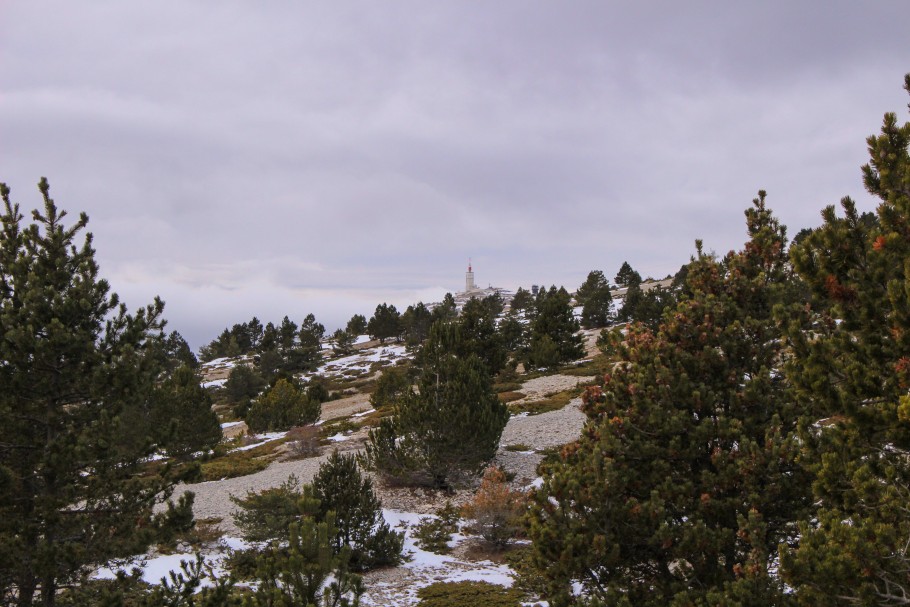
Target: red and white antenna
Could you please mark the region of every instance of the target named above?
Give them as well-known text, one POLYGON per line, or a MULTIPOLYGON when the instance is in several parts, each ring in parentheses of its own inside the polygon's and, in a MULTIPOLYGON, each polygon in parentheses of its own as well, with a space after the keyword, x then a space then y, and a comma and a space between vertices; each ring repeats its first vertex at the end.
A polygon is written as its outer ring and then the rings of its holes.
POLYGON ((470 256, 469 259, 468 272, 472 272, 472 264, 470 256))

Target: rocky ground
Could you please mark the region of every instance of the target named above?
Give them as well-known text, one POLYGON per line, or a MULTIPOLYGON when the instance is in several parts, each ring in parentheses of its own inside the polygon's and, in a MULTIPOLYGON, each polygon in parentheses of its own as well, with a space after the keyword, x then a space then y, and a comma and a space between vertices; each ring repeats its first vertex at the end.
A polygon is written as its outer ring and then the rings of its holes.
MULTIPOLYGON (((585 419, 579 408, 580 398, 576 398, 562 409, 535 415, 519 414, 510 419, 502 435, 500 448, 494 462, 514 476, 512 483, 515 488, 528 488, 537 477, 536 468, 542 457, 541 450, 570 442, 578 436, 585 419), (526 447, 519 451, 513 448, 521 445, 526 447)), ((302 483, 311 481, 320 465, 329 456, 329 447, 320 456, 294 461, 276 461, 263 471, 248 476, 177 487, 176 496, 187 490, 195 492, 194 511, 197 519, 220 519, 220 527, 226 536, 237 536, 240 532, 233 523, 232 513, 236 508, 230 498, 280 485, 294 474, 302 483)), ((439 566, 419 567, 408 566, 385 569, 369 573, 365 580, 368 591, 364 603, 376 605, 407 605, 416 603, 415 587, 461 575, 483 576, 490 573, 508 577, 508 569, 503 565, 494 565, 488 561, 466 558, 456 550, 454 554, 440 561, 439 566)), ((375 488, 385 508, 413 515, 425 515, 433 513, 447 501, 460 504, 471 498, 472 490, 466 489, 450 494, 427 490, 386 486, 375 478, 375 488)), ((589 381, 594 378, 553 375, 529 380, 522 385, 521 392, 526 395, 525 400, 535 400, 589 381)), ((343 417, 371 409, 368 395, 359 394, 324 404, 323 419, 343 417)), ((334 446, 343 451, 360 451, 366 436, 366 430, 362 430, 334 446)))

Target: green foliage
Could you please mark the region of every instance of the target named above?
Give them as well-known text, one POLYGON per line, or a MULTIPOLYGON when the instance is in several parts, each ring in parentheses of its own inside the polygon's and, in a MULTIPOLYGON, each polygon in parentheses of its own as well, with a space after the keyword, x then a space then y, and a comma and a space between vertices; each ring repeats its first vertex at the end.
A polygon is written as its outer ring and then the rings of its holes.
POLYGON ((332 335, 333 343, 332 341, 333 353, 337 355, 350 355, 354 350, 354 343, 357 336, 343 329, 338 329, 332 335))
POLYGON ((405 368, 396 366, 385 369, 377 381, 375 389, 370 398, 370 402, 373 407, 377 409, 393 405, 399 401, 409 390, 412 384, 412 380, 409 370, 405 368))
POLYGON ((614 279, 616 284, 621 287, 627 287, 635 284, 639 284, 642 282, 642 278, 640 274, 632 268, 628 262, 624 261, 617 274, 614 279))
POLYGON ((232 404, 237 415, 242 418, 246 417, 253 398, 257 397, 265 386, 265 380, 257 371, 245 365, 239 364, 232 368, 227 380, 224 385, 223 393, 228 402, 232 404))
POLYGON ((622 306, 617 315, 617 319, 622 322, 640 322, 653 331, 656 331, 660 324, 665 310, 674 308, 677 297, 674 292, 659 285, 644 285, 635 281, 628 288, 622 306))
POLYGON ((607 327, 612 319, 612 295, 609 284, 602 271, 596 270, 589 273, 586 280, 579 288, 575 297, 577 303, 582 306, 582 315, 581 324, 584 328, 607 327))
POLYGON ((571 297, 565 289, 553 286, 547 291, 543 290, 539 292, 530 329, 530 347, 525 359, 530 367, 553 369, 561 363, 578 359, 585 355, 581 337, 578 333, 580 326, 574 315, 570 305, 571 297))
POLYGON ((510 303, 510 309, 514 312, 519 312, 529 310, 533 305, 534 301, 530 292, 521 287, 519 287, 515 293, 510 303))
POLYGON ((303 517, 300 522, 291 524, 287 544, 272 543, 261 555, 257 572, 258 587, 251 600, 250 607, 294 606, 298 605, 318 607, 322 605, 333 606, 359 605, 359 599, 364 589, 359 577, 348 572, 346 565, 347 553, 335 554, 331 538, 335 535, 334 516, 330 515, 324 522, 317 522, 309 517, 303 517))
POLYGON ((212 401, 207 391, 200 386, 199 378, 191 367, 181 367, 175 371, 173 375, 156 388, 151 397, 150 423, 159 446, 170 456, 185 456, 198 451, 207 451, 219 443, 222 437, 222 433, 218 417, 212 410, 212 401))
POLYGON ((247 424, 252 431, 259 432, 274 430, 287 430, 294 426, 311 424, 317 421, 321 413, 321 401, 317 398, 312 398, 295 384, 285 379, 279 379, 272 387, 254 401, 247 417, 247 424))
POLYGON ((370 319, 367 325, 367 331, 373 337, 379 339, 382 344, 389 338, 399 338, 401 331, 401 321, 400 314, 394 306, 384 303, 377 306, 373 316, 370 319))
POLYGON ((391 480, 445 488, 477 473, 495 454, 500 436, 508 418, 508 411, 492 391, 488 369, 476 355, 461 357, 455 354, 462 346, 459 327, 454 323, 447 324, 437 323, 432 327, 430 337, 421 354, 423 366, 416 391, 410 390, 395 408, 394 417, 381 420, 379 428, 371 431, 366 447, 365 462, 391 480))
POLYGON ((231 496, 230 500, 240 508, 233 513, 235 523, 247 541, 254 542, 268 541, 286 536, 290 527, 301 515, 299 503, 303 497, 298 479, 292 475, 282 485, 257 492, 248 491, 245 497, 231 496))
MULTIPOLYGON (((266 454, 259 453, 258 448, 244 451, 238 451, 207 461, 202 462, 198 482, 205 482, 250 475, 265 469, 271 462, 273 458, 266 454)), ((266 446, 270 453, 274 446, 266 446)))
POLYGON ((44 210, 33 212, 34 224, 23 227, 18 205, 11 204, 6 184, 0 184, 3 207, 0 248, 0 426, 3 436, 0 452, 0 579, 4 598, 17 595, 19 604, 29 605, 38 594, 45 605, 54 605, 58 589, 79 580, 93 564, 115 557, 143 551, 156 535, 151 509, 169 496, 175 482, 174 471, 163 465, 157 474, 139 478, 143 458, 150 455, 152 443, 147 423, 137 428, 126 428, 124 412, 146 412, 155 381, 162 376, 162 303, 159 299, 131 316, 99 275, 90 234, 79 247, 77 237, 89 220, 83 213, 73 225, 64 225, 65 211, 59 211, 49 195, 49 185, 43 177, 38 186, 44 200, 44 210), (127 429, 133 438, 124 441, 127 429))
POLYGON ((739 597, 749 605, 785 603, 782 584, 772 573, 778 544, 796 539, 796 523, 809 508, 809 477, 799 465, 800 445, 796 432, 801 413, 775 368, 782 354, 780 328, 770 313, 774 306, 791 303, 790 275, 784 251, 784 230, 769 213, 762 192, 746 215, 750 238, 743 251, 719 261, 701 255, 690 267, 688 280, 693 296, 677 306, 655 333, 638 324, 630 328, 625 338, 615 332, 613 349, 622 363, 615 365, 602 386, 588 388, 583 405, 589 420, 581 439, 561 452, 558 461, 545 466, 544 484, 533 500, 530 517, 537 569, 554 607, 572 604, 571 582, 579 582, 592 604, 665 605, 724 604, 719 597, 739 597))
POLYGON ((416 306, 410 305, 401 317, 401 326, 406 344, 410 347, 418 347, 425 341, 429 334, 429 330, 433 321, 433 317, 432 313, 423 302, 419 302, 416 306))
POLYGON ((356 314, 347 322, 346 331, 351 334, 357 336, 366 334, 367 328, 367 321, 364 315, 356 314))
POLYGON ((419 607, 520 607, 524 598, 523 594, 517 590, 486 582, 468 581, 459 582, 438 582, 419 589, 417 594, 420 599, 419 607))
POLYGON ((382 566, 395 565, 401 562, 404 538, 403 534, 392 531, 383 518, 381 503, 374 493, 371 479, 362 475, 353 455, 341 455, 336 450, 320 467, 312 482, 313 495, 319 502, 319 519, 324 520, 330 512, 334 512, 338 521, 334 544, 337 553, 346 545, 351 551, 349 567, 353 570, 364 570, 382 566))
POLYGON ((451 550, 448 544, 452 539, 452 535, 458 532, 459 511, 448 501, 445 506, 437 511, 434 517, 422 517, 413 534, 418 546, 424 550, 438 554, 448 554, 451 550))
MULTIPOLYGON (((795 588, 799 605, 893 605, 905 603, 909 591, 907 543, 910 531, 907 503, 910 498, 910 465, 906 457, 910 444, 910 400, 906 394, 910 381, 910 241, 907 227, 910 220, 910 123, 898 124, 895 114, 887 113, 880 135, 867 138, 870 162, 862 168, 864 187, 880 200, 876 215, 860 214, 852 200, 842 199, 842 218, 831 205, 822 212, 823 225, 809 233, 790 251, 794 266, 809 287, 809 299, 787 310, 787 338, 793 353, 786 370, 797 388, 797 396, 824 422, 804 427, 805 460, 815 475, 813 490, 816 509, 801 525, 799 545, 783 551, 781 560, 784 579, 795 588)), ((905 87, 910 93, 910 73, 905 77, 905 87)))
POLYGON ((336 555, 345 554, 345 566, 358 571, 398 563, 402 560, 403 534, 392 531, 382 517, 381 504, 373 490, 371 480, 362 475, 353 456, 341 455, 336 451, 320 467, 311 485, 303 485, 293 476, 280 486, 257 492, 248 492, 244 498, 230 498, 239 508, 234 514, 235 523, 248 541, 274 541, 287 537, 291 525, 309 517, 318 522, 339 521, 337 526, 333 524, 330 542, 336 555))
POLYGON ((458 320, 462 337, 458 354, 462 356, 474 354, 481 358, 486 366, 490 375, 494 376, 500 372, 506 364, 507 354, 503 338, 497 329, 496 318, 502 308, 501 299, 490 299, 492 296, 482 299, 471 298, 464 306, 458 320))
POLYGON ((442 321, 446 322, 454 320, 458 316, 457 305, 452 294, 450 293, 446 293, 442 302, 434 307, 432 311, 433 318, 433 322, 442 321))

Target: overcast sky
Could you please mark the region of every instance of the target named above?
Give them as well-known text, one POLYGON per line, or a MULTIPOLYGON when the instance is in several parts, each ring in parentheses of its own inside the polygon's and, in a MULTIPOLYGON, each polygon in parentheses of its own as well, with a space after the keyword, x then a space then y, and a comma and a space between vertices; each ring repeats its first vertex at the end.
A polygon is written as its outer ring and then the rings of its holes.
POLYGON ((473 258, 477 284, 512 288, 543 283, 576 288, 593 268, 612 277, 624 259, 646 276, 674 273, 692 254, 696 237, 721 254, 745 241, 744 210, 761 187, 791 234, 819 223, 819 210, 850 194, 865 211, 876 204, 862 189, 859 167, 866 159, 865 137, 878 131, 886 110, 908 119, 903 74, 910 70, 909 2, 740 2, 469 2, 141 1, 1 0, 0 5, 0 176, 26 210, 41 204, 35 183, 46 175, 59 207, 88 213, 103 274, 132 309, 162 296, 170 323, 197 349, 226 327, 256 315, 265 322, 314 314, 330 331, 384 301, 403 307, 463 288, 467 259, 473 258))

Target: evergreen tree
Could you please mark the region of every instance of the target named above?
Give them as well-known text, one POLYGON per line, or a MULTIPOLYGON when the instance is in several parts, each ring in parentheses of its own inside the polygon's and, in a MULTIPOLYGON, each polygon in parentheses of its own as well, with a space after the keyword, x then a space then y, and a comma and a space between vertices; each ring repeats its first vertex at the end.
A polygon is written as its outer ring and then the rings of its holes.
MULTIPOLYGON (((842 199, 843 217, 837 217, 833 206, 823 210, 824 224, 807 235, 790 252, 795 267, 810 288, 811 298, 792 309, 787 339, 794 352, 787 370, 798 389, 798 395, 815 413, 802 436, 806 447, 806 458, 816 476, 813 488, 817 511, 801 526, 799 546, 782 554, 783 575, 796 590, 800 605, 896 605, 908 603, 910 560, 907 549, 910 527, 907 505, 910 501, 910 398, 907 394, 910 383, 910 191, 910 123, 898 124, 895 114, 887 113, 880 135, 867 138, 870 160, 862 169, 865 188, 880 200, 876 216, 861 215, 850 198, 842 199)), ((910 75, 906 75, 905 87, 910 93, 910 75)))
POLYGON ((364 315, 356 314, 347 322, 346 330, 351 334, 357 336, 366 334, 367 328, 367 320, 364 315))
POLYGON ((457 305, 452 294, 447 292, 444 297, 442 302, 435 306, 432 311, 434 323, 440 320, 447 321, 455 319, 458 314, 457 305))
POLYGON ((310 397, 293 382, 281 377, 271 388, 261 395, 253 402, 247 417, 247 424, 252 431, 259 432, 274 430, 287 430, 294 426, 311 424, 317 421, 321 413, 321 401, 310 397))
POLYGON ((284 316, 282 322, 278 328, 276 337, 279 348, 279 350, 283 353, 293 348, 296 344, 296 339, 298 331, 298 327, 297 324, 290 320, 288 316, 284 316))
POLYGON ((341 607, 359 605, 359 597, 364 592, 359 576, 350 574, 347 568, 348 550, 339 555, 333 551, 332 540, 335 534, 334 515, 330 515, 325 521, 319 522, 311 516, 304 516, 299 523, 291 524, 287 545, 271 544, 260 557, 257 572, 258 586, 250 601, 251 607, 295 606, 300 605, 311 607, 332 606, 341 607))
POLYGON ((279 346, 279 335, 278 330, 273 323, 269 322, 265 326, 259 346, 259 351, 262 352, 277 350, 279 346))
POLYGON ((162 340, 161 345, 162 365, 165 369, 165 372, 169 375, 182 366, 187 366, 195 370, 199 365, 199 363, 189 346, 182 336, 177 331, 173 331, 167 337, 162 340))
POLYGON ((351 548, 351 557, 349 565, 353 570, 360 571, 383 566, 398 564, 402 560, 403 533, 393 532, 383 518, 381 503, 374 493, 371 478, 362 476, 354 455, 341 455, 336 449, 327 461, 322 463, 312 482, 313 495, 319 502, 319 520, 325 520, 330 512, 334 512, 337 523, 337 532, 334 539, 334 551, 339 554, 345 546, 351 548))
POLYGON ((435 323, 423 351, 425 363, 421 371, 418 391, 410 390, 398 405, 392 418, 383 419, 378 428, 370 432, 365 460, 370 467, 395 480, 441 488, 449 487, 478 472, 495 454, 502 431, 508 419, 508 411, 492 391, 490 378, 485 364, 474 354, 461 358, 455 354, 461 346, 460 330, 456 323, 435 323))
POLYGON ((533 298, 530 292, 520 287, 519 287, 511 300, 510 305, 511 310, 515 312, 519 312, 527 310, 533 306, 533 298))
POLYGON ((317 350, 321 349, 321 341, 325 334, 325 326, 317 322, 314 315, 310 313, 305 318, 300 328, 299 337, 299 344, 301 348, 317 350))
POLYGON ((264 328, 259 319, 255 315, 246 325, 248 337, 252 351, 259 351, 261 347, 264 334, 264 328))
POLYGON ((182 367, 153 391, 150 415, 151 428, 155 433, 159 446, 172 456, 185 456, 197 451, 207 451, 219 443, 223 435, 218 418, 212 409, 212 401, 207 391, 200 386, 200 379, 190 367, 182 367))
POLYGON ((6 184, 0 184, 3 206, 0 246, 0 405, 0 484, 0 594, 9 604, 32 605, 37 594, 47 607, 56 604, 58 590, 83 578, 95 563, 145 550, 156 529, 151 508, 169 495, 175 479, 161 476, 138 477, 142 458, 150 454, 151 440, 125 444, 118 440, 123 428, 120 414, 127 408, 144 408, 159 374, 163 304, 160 300, 130 316, 99 274, 89 233, 80 248, 76 238, 89 221, 85 213, 71 226, 64 225, 65 211, 59 211, 50 196, 48 183, 43 177, 38 187, 44 199, 43 212, 33 211, 34 224, 24 227, 18 205, 11 204, 6 184))
POLYGON ((581 325, 585 328, 605 327, 610 323, 612 316, 612 296, 609 284, 602 271, 596 270, 590 272, 586 280, 579 288, 575 297, 577 304, 582 306, 581 325))
POLYGON ((377 409, 395 404, 407 393, 412 384, 412 378, 408 369, 396 366, 384 369, 376 383, 375 389, 371 395, 370 400, 371 405, 377 409))
POLYGON ((343 329, 338 328, 332 335, 333 343, 333 353, 337 355, 346 355, 351 354, 354 350, 355 335, 343 329))
POLYGON ((628 262, 624 261, 622 265, 614 279, 616 284, 621 287, 627 287, 633 284, 639 284, 642 282, 642 278, 640 274, 632 268, 628 262))
POLYGON ((257 397, 266 385, 265 379, 255 370, 245 365, 237 365, 232 368, 227 380, 224 385, 224 392, 228 402, 232 404, 238 417, 244 418, 253 399, 257 397))
POLYGON ((783 585, 774 572, 778 544, 796 539, 796 522, 809 508, 808 475, 799 465, 800 445, 796 432, 802 410, 793 406, 788 387, 776 369, 782 353, 779 326, 770 313, 775 305, 791 302, 790 276, 784 251, 785 232, 766 208, 763 192, 746 215, 751 238, 744 251, 719 261, 701 255, 690 267, 689 280, 694 296, 680 304, 655 333, 642 325, 632 325, 625 336, 613 331, 613 348, 622 361, 605 378, 603 386, 589 389, 583 401, 588 420, 580 440, 564 449, 559 460, 548 469, 532 508, 530 532, 540 575, 548 582, 553 607, 575 603, 621 605, 772 605, 789 603, 783 585), (585 601, 576 601, 570 589, 573 582, 581 584, 585 601))
POLYGON ((401 325, 406 344, 410 347, 418 347, 426 340, 433 320, 432 312, 420 301, 416 306, 412 305, 408 307, 404 314, 401 317, 401 325))
POLYGON ((548 291, 541 290, 537 298, 536 309, 531 322, 530 335, 530 349, 526 358, 530 366, 552 368, 560 364, 581 358, 584 354, 582 339, 578 333, 580 326, 574 315, 570 304, 571 298, 565 288, 552 286, 548 291))
POLYGON ((367 330, 372 337, 379 339, 382 344, 387 339, 393 337, 397 339, 401 333, 400 314, 394 306, 384 303, 377 306, 374 315, 369 321, 367 326, 367 330))
POLYGON ((491 376, 496 375, 504 366, 507 358, 507 354, 503 341, 502 335, 498 332, 496 322, 496 306, 491 304, 484 299, 471 298, 464 306, 461 314, 458 318, 461 338, 456 354, 463 357, 473 353, 483 360, 491 376))

